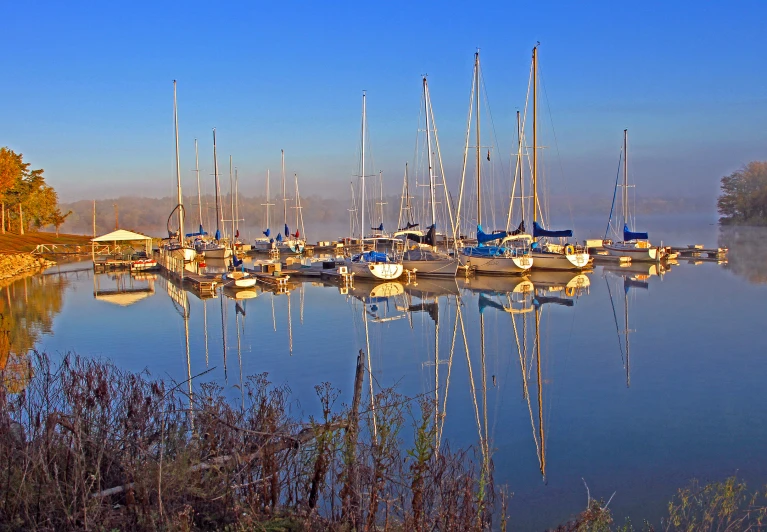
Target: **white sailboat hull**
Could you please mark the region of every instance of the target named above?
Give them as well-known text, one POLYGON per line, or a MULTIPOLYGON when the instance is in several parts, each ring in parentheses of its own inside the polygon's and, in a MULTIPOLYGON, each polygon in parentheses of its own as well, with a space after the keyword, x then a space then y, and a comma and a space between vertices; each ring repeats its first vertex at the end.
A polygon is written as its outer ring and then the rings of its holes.
POLYGON ((255 241, 253 246, 253 250, 259 252, 268 252, 278 248, 274 242, 271 242, 267 239, 260 239, 255 241))
POLYGON ((207 258, 218 259, 225 259, 231 257, 232 253, 230 248, 224 247, 208 249, 205 250, 205 255, 207 258))
POLYGON ((304 251, 305 244, 303 240, 287 240, 282 242, 279 246, 279 250, 281 254, 302 254, 304 251))
POLYGON ((528 255, 504 257, 488 257, 468 254, 461 252, 461 260, 463 264, 479 273, 487 274, 504 275, 516 274, 525 272, 533 266, 533 258, 528 255))
POLYGON ((649 246, 645 247, 641 247, 636 243, 618 243, 616 244, 604 244, 603 246, 610 256, 623 257, 630 257, 633 262, 659 262, 665 255, 665 250, 661 248, 649 246))
POLYGON ((177 247, 170 250, 171 256, 178 258, 182 258, 186 262, 191 262, 195 260, 197 256, 197 253, 195 249, 190 247, 185 247, 181 248, 177 247))
POLYGON ((590 259, 589 253, 585 252, 562 253, 550 252, 532 251, 533 270, 581 270, 588 267, 590 259))
POLYGON ((354 262, 350 260, 346 262, 349 272, 353 274, 355 278, 389 280, 393 280, 399 278, 403 272, 403 264, 391 262, 382 263, 364 262, 354 262))
POLYGON ((236 271, 225 274, 224 279, 227 283, 227 287, 239 289, 255 287, 257 279, 246 272, 236 271))
POLYGON ((403 260, 402 265, 404 270, 415 270, 417 276, 432 277, 455 277, 458 269, 459 263, 458 259, 448 258, 437 260, 403 260))

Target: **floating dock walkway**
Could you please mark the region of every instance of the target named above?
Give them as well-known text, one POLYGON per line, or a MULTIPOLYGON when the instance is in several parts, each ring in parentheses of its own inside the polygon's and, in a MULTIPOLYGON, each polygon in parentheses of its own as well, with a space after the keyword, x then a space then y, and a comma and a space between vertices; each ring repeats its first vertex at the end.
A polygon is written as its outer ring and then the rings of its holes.
POLYGON ((202 296, 214 296, 218 285, 220 284, 220 278, 213 276, 202 275, 186 269, 183 259, 162 253, 155 253, 155 257, 159 266, 167 275, 183 284, 188 284, 198 293, 202 296))

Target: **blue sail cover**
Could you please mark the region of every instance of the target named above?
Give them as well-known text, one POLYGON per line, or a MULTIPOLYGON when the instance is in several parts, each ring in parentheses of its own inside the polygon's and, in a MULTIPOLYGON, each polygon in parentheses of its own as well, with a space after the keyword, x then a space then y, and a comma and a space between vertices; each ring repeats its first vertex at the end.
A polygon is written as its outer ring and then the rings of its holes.
POLYGON ((290 233, 289 228, 287 224, 285 224, 284 229, 285 230, 284 233, 286 237, 290 235, 290 233))
POLYGON ((220 230, 217 229, 216 233, 215 234, 215 240, 220 240, 221 236, 220 234, 220 230))
POLYGON ((281 243, 283 239, 281 234, 279 232, 276 238, 276 241, 279 243, 281 243))
POLYGON ((630 231, 627 224, 624 224, 623 234, 624 238, 624 241, 637 240, 648 240, 648 232, 634 232, 630 231))
POLYGON ((537 222, 534 222, 533 231, 533 236, 537 238, 538 237, 572 237, 573 234, 572 230, 566 230, 558 231, 546 230, 541 227, 537 222))
POLYGON ((186 234, 187 238, 191 237, 200 236, 207 236, 208 233, 204 231, 202 225, 199 226, 199 230, 198 232, 186 234))
POLYGON ((384 226, 382 222, 377 228, 371 228, 371 230, 377 231, 384 232, 384 226))
POLYGON ((477 225, 477 240, 478 244, 482 244, 496 240, 504 238, 509 234, 507 231, 497 231, 488 234, 484 232, 481 225, 477 225))
POLYGON ((389 262, 389 257, 385 253, 373 251, 369 251, 361 255, 361 259, 366 262, 389 262))
POLYGON ((269 228, 266 229, 266 230, 261 233, 263 233, 265 237, 269 238, 271 233, 269 228))

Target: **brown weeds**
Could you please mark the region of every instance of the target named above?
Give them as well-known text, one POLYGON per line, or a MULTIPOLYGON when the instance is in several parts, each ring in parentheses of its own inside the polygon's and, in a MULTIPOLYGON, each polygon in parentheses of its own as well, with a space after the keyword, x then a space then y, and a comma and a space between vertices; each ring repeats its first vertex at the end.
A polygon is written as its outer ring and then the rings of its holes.
POLYGON ((129 529, 133 530, 260 529, 295 530, 479 530, 491 527, 490 498, 479 477, 487 468, 477 465, 470 451, 451 452, 447 444, 436 450, 429 401, 414 404, 388 388, 374 398, 375 410, 359 412, 335 405, 340 393, 327 383, 316 386, 323 417, 302 424, 293 413, 290 388, 272 384, 264 373, 247 379, 244 409, 227 402, 219 385, 201 383, 190 398, 185 385, 154 380, 146 373, 128 373, 105 361, 68 356, 55 366, 45 354, 33 355, 34 375, 26 389, 16 394, 0 385, 0 530, 129 529), (414 445, 409 448, 402 439, 405 414, 410 408, 414 424, 414 445))

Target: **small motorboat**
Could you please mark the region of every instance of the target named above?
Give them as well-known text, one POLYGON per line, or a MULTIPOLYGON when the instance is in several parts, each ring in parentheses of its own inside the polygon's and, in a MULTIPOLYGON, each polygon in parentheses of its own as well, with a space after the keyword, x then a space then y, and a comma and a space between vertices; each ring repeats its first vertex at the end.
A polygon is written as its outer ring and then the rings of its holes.
POLYGON ((223 275, 223 280, 226 287, 238 289, 253 288, 256 284, 256 277, 255 277, 244 271, 232 271, 223 275))
POLYGON ((131 271, 140 271, 155 270, 159 267, 155 259, 147 258, 141 258, 136 260, 131 261, 130 266, 131 271))

